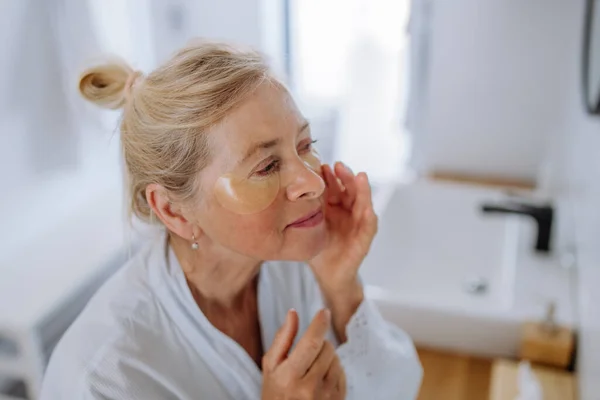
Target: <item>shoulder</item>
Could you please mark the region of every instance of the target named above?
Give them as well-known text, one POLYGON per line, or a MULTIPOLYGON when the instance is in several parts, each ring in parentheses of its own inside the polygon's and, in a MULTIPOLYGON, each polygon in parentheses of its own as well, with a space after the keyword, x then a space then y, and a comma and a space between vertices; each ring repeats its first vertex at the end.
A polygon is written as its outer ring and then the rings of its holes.
POLYGON ((199 368, 192 368, 176 360, 186 356, 174 345, 169 347, 167 339, 154 330, 149 330, 146 325, 132 322, 131 325, 105 339, 98 348, 94 348, 92 343, 85 345, 80 342, 66 342, 53 359, 44 378, 42 390, 42 400, 75 399, 150 399, 178 398, 173 390, 185 390, 185 382, 193 382, 187 375, 188 370, 198 372, 199 368), (90 357, 85 360, 84 355, 90 357))
MULTIPOLYGON (((171 324, 165 320, 158 302, 154 296, 148 271, 151 261, 152 247, 148 245, 142 249, 98 290, 78 317, 65 333, 53 351, 44 380, 44 392, 63 389, 68 393, 73 393, 81 389, 87 380, 96 378, 104 372, 123 368, 122 361, 137 356, 135 352, 153 345, 158 339, 158 332, 171 324)), ((63 398, 59 394, 55 398, 63 398)))

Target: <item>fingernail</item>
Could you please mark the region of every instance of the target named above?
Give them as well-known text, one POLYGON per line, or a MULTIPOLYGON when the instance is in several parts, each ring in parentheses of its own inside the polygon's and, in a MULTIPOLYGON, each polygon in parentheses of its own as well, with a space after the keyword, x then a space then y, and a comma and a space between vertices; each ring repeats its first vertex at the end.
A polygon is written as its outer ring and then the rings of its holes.
POLYGON ((331 319, 331 311, 327 308, 325 308, 324 312, 327 324, 328 323, 330 323, 331 319))

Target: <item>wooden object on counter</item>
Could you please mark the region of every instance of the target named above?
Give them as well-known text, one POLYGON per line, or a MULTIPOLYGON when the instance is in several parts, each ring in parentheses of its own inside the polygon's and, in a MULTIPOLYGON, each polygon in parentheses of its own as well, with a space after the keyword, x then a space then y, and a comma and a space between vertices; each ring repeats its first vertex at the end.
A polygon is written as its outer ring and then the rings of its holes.
POLYGON ((572 330, 566 327, 557 325, 547 327, 542 323, 528 322, 523 325, 521 344, 519 352, 519 357, 534 363, 547 365, 565 369, 570 365, 573 356, 575 339, 572 330))
POLYGON ((417 350, 424 372, 422 384, 417 400, 484 400, 488 398, 490 381, 492 360, 461 354, 456 354, 432 349, 418 348, 417 350))
POLYGON ((434 171, 428 174, 429 179, 433 180, 482 186, 532 191, 537 187, 534 181, 513 178, 493 176, 487 176, 473 175, 461 173, 457 173, 448 171, 434 171))
MULTIPOLYGON (((539 381, 542 388, 544 400, 576 400, 576 381, 574 375, 568 372, 547 367, 532 365, 532 370, 536 377, 539 381)), ((519 393, 518 382, 518 362, 506 360, 495 360, 492 367, 491 383, 489 400, 514 400, 519 393)))

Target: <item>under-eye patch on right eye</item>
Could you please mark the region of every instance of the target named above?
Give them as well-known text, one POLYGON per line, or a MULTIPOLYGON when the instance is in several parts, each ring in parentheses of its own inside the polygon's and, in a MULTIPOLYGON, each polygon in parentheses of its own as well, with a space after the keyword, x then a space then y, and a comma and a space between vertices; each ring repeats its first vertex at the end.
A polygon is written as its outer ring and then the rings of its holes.
POLYGON ((264 210, 270 206, 276 198, 280 188, 280 181, 278 173, 259 178, 239 177, 232 173, 219 177, 214 187, 214 191, 217 201, 225 208, 238 214, 252 214, 260 212, 264 210))
POLYGON ((319 153, 313 147, 309 152, 300 156, 300 157, 308 167, 319 175, 322 176, 321 169, 322 164, 319 153))

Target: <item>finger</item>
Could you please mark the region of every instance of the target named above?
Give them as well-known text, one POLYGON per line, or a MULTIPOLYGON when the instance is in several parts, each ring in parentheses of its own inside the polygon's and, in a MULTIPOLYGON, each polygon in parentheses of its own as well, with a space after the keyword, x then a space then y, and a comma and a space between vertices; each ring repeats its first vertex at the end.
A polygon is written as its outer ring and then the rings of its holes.
MULTIPOLYGON (((368 200, 360 200, 366 202, 366 205, 360 207, 363 209, 362 216, 355 216, 357 222, 358 234, 360 237, 360 241, 363 245, 362 250, 367 253, 377 232, 378 228, 378 218, 374 210, 371 199, 368 200)), ((356 210, 359 210, 358 206, 356 210)))
POLYGON ((343 193, 337 181, 337 178, 334 174, 330 166, 325 163, 322 167, 324 179, 327 187, 328 193, 328 203, 332 205, 336 205, 340 203, 341 197, 343 193))
POLYGON ((341 162, 337 162, 334 167, 336 176, 339 177, 346 190, 345 191, 342 197, 342 201, 344 206, 347 210, 351 210, 354 203, 356 199, 357 191, 357 185, 354 174, 350 168, 341 162))
POLYGON ((325 341, 323 345, 319 354, 309 369, 307 373, 304 378, 310 381, 317 382, 323 381, 326 375, 330 369, 332 363, 336 357, 335 350, 334 346, 328 341, 325 341))
POLYGON ((325 387, 332 389, 341 386, 341 383, 343 383, 345 387, 345 382, 340 382, 344 379, 344 371, 341 364, 339 358, 335 355, 326 374, 324 378, 325 383, 325 387))
POLYGON ((327 183, 330 189, 334 193, 337 195, 344 194, 342 193, 346 190, 345 189, 341 181, 336 175, 334 171, 331 166, 327 165, 324 165, 324 169, 326 172, 328 176, 326 177, 328 178, 327 183))
POLYGON ((285 360, 296 336, 298 329, 298 315, 294 309, 290 309, 287 314, 285 321, 276 334, 272 346, 264 356, 262 362, 263 370, 270 372, 274 370, 281 362, 285 360))
POLYGON ((337 387, 338 391, 341 395, 340 397, 341 399, 345 399, 346 398, 347 388, 347 380, 345 372, 342 367, 342 372, 340 377, 338 381, 337 387))
POLYGON ((358 230, 359 234, 362 238, 362 243, 366 245, 365 249, 367 252, 378 229, 378 219, 372 208, 370 208, 364 211, 363 217, 359 223, 358 230))
POLYGON ((324 343, 326 334, 330 327, 331 316, 329 309, 321 309, 315 316, 304 334, 286 361, 291 367, 295 376, 300 377, 304 376, 319 354, 324 343))
MULTIPOLYGON (((340 178, 336 175, 335 169, 335 165, 333 167, 329 166, 329 171, 330 169, 332 176, 336 179, 334 180, 337 184, 337 186, 339 190, 341 193, 345 192, 346 189, 343 183, 340 178)), ((339 163, 341 163, 342 162, 338 162, 335 164, 339 163)))
POLYGON ((357 175, 355 179, 357 188, 356 200, 353 206, 352 211, 353 217, 355 221, 359 221, 364 216, 365 210, 373 208, 372 199, 372 193, 370 184, 366 173, 362 172, 357 175))

